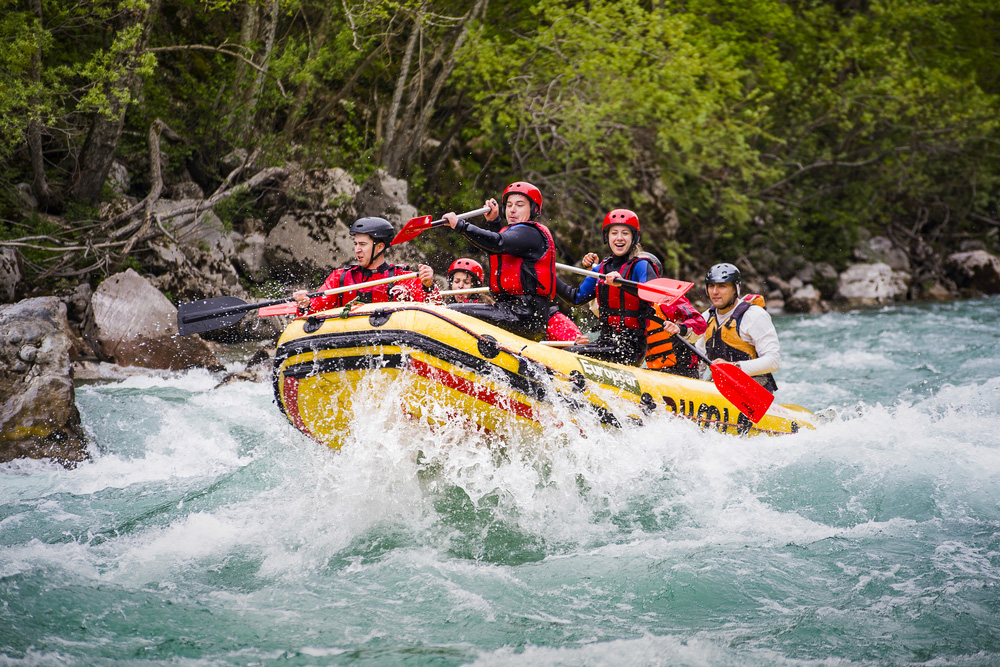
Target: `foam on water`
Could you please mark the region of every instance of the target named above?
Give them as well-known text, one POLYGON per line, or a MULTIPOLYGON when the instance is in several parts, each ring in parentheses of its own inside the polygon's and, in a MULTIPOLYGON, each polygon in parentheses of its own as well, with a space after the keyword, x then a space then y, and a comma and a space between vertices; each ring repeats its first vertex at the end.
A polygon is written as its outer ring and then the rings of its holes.
POLYGON ((996 301, 990 299, 967 307, 951 304, 777 320, 785 349, 779 401, 839 409, 830 424, 789 437, 731 438, 663 414, 618 431, 556 411, 540 437, 513 430, 488 439, 455 423, 431 429, 403 418, 394 400, 403 387, 372 382, 355 405, 356 416, 341 452, 331 451, 296 432, 277 410, 267 384, 217 385, 206 372, 136 378, 78 388, 78 403, 94 443, 93 460, 70 470, 39 462, 17 462, 0 468, 0 664, 110 664, 114 662, 340 664, 621 665, 734 665, 987 664, 1000 657, 1000 610, 995 593, 1000 583, 1000 384, 994 358, 996 301), (907 330, 905 344, 888 334, 907 330))

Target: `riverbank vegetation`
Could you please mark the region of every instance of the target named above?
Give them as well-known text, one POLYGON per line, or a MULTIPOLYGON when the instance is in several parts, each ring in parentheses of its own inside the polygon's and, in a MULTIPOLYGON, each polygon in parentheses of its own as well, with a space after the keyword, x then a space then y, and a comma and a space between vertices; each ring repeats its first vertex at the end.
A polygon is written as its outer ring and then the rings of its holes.
MULTIPOLYGON (((359 182, 379 167, 410 182, 410 200, 424 213, 472 209, 513 179, 531 180, 545 193, 545 212, 570 259, 600 245, 599 220, 611 207, 633 207, 644 224, 644 242, 666 259, 670 270, 690 274, 719 259, 741 262, 757 271, 786 273, 808 259, 844 268, 858 239, 885 235, 906 252, 916 274, 934 278, 947 252, 972 247, 1000 251, 1000 69, 1000 6, 990 0, 685 0, 505 0, 342 0, 108 0, 82 4, 63 0, 0 0, 0 203, 0 238, 15 242, 35 272, 54 277, 110 271, 136 260, 127 241, 148 221, 101 208, 117 186, 140 202, 173 183, 194 182, 206 193, 226 191, 232 168, 224 159, 240 149, 262 166, 344 167, 359 182), (131 175, 127 185, 114 180, 119 164, 131 175), (92 261, 101 248, 109 249, 103 262, 92 261)), ((254 196, 219 198, 225 216, 256 216, 254 196)))

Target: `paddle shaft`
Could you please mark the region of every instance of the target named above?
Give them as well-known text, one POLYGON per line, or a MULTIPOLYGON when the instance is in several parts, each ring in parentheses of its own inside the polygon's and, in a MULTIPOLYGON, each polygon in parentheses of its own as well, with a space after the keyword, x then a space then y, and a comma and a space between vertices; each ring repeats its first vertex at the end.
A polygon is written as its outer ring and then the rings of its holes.
POLYGON ((447 296, 463 294, 486 293, 490 292, 489 287, 478 287, 474 288, 458 289, 441 291, 438 293, 442 296, 447 296))
MULTIPOLYGON (((256 303, 241 303, 198 312, 199 307, 210 306, 215 299, 181 304, 178 309, 178 321, 181 334, 185 334, 185 325, 192 325, 212 320, 227 320, 231 316, 262 308, 294 301, 294 296, 285 298, 256 303), (189 312, 192 308, 196 312, 189 312)), ((332 295, 417 277, 418 272, 409 272, 402 274, 381 279, 311 293, 306 296, 312 298, 332 295)), ((241 317, 233 321, 223 321, 217 328, 234 325, 241 317)), ((221 297, 224 301, 239 300, 234 297, 221 297)), ((193 331, 190 333, 213 330, 200 327, 201 331, 193 331)))
MULTIPOLYGON (((582 275, 598 278, 604 278, 606 274, 604 274, 594 271, 560 263, 556 263, 556 267, 564 270, 582 275)), ((614 282, 627 286, 638 287, 641 283, 624 279, 619 276, 614 282)))
MULTIPOLYGON (((410 241, 429 229, 447 224, 447 220, 443 218, 429 222, 430 215, 410 219, 396 235, 389 244, 395 245, 410 241)), ((461 220, 485 214, 491 210, 487 207, 484 207, 471 211, 464 212, 456 215, 457 219, 461 220)))
MULTIPOLYGON (((479 215, 484 215, 490 211, 490 207, 483 207, 478 209, 461 213, 456 215, 457 220, 462 220, 478 216, 479 215)), ((447 220, 445 218, 441 218, 428 223, 428 228, 440 226, 447 224, 447 220)))

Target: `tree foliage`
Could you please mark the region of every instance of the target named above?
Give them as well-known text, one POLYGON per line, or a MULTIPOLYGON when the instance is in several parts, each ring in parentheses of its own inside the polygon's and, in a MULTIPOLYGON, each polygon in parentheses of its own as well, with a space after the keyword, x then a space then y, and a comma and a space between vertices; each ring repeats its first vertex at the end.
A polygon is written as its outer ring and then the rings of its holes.
POLYGON ((409 179, 414 201, 424 210, 470 209, 517 177, 537 181, 564 252, 576 254, 599 246, 598 221, 610 207, 632 207, 641 215, 645 242, 689 275, 710 261, 738 259, 761 271, 786 272, 804 257, 846 265, 856 239, 868 234, 887 234, 908 252, 919 273, 937 276, 943 253, 975 242, 1000 251, 998 140, 1000 9, 992 0, 673 0, 510 0, 506 2, 440 0, 105 0, 83 4, 62 0, 0 0, 0 181, 8 229, 31 227, 20 215, 13 184, 28 182, 44 210, 55 213, 99 200, 107 168, 114 159, 133 171, 132 195, 142 200, 153 188, 147 140, 157 120, 177 135, 163 146, 167 181, 193 179, 209 192, 226 180, 220 158, 239 147, 274 165, 293 159, 307 166, 346 168, 361 180, 378 166, 409 179))

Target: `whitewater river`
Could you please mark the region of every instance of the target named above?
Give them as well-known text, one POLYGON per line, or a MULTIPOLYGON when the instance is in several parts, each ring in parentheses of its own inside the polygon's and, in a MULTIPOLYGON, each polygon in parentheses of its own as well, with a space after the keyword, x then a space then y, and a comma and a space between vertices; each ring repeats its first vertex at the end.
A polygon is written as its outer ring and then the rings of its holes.
POLYGON ((0 466, 0 665, 812 665, 999 665, 1000 645, 1000 298, 958 303, 892 307, 876 311, 774 318, 782 341, 781 402, 838 410, 838 418, 816 431, 775 438, 739 438, 706 431, 665 415, 641 429, 548 434, 538 442, 512 443, 501 456, 459 432, 426 433, 372 400, 341 454, 318 445, 293 430, 274 405, 269 384, 240 383, 216 388, 218 379, 203 371, 79 386, 76 399, 93 442, 93 459, 71 471, 36 461, 0 466))

